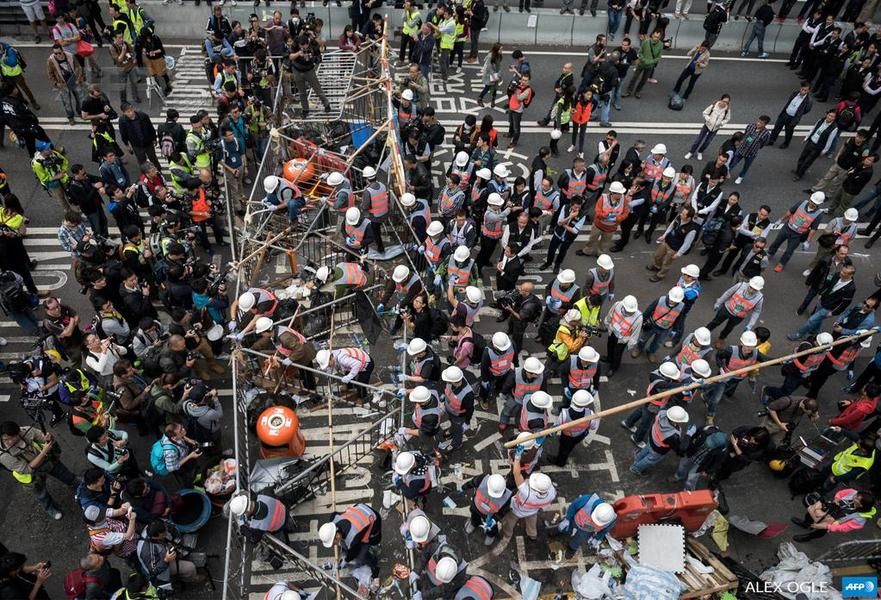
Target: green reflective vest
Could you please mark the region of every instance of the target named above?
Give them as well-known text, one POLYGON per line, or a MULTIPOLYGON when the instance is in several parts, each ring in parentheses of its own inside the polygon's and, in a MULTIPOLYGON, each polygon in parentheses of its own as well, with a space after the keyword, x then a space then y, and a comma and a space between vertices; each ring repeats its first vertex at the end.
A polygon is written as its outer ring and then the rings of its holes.
MULTIPOLYGON (((192 159, 196 169, 210 168, 211 162, 211 156, 205 146, 202 136, 198 132, 191 130, 186 134, 186 139, 189 143, 191 140, 195 148, 192 152, 191 161, 192 159)), ((188 145, 188 154, 190 151, 188 145)))
POLYGON ((441 22, 439 29, 441 30, 440 47, 443 50, 450 50, 454 47, 456 39, 456 25, 455 18, 450 17, 441 22))
POLYGON ((405 36, 411 37, 416 34, 421 24, 422 19, 418 10, 414 9, 410 11, 405 11, 403 18, 402 29, 402 34, 405 36))

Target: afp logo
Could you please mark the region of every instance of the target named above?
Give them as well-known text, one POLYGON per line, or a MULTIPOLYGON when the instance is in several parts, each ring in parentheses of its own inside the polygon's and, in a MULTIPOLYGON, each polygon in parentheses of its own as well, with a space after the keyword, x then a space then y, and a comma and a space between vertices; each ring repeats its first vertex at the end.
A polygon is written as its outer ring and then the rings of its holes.
POLYGON ((842 596, 846 598, 855 598, 874 597, 878 588, 878 577, 842 577, 842 596))

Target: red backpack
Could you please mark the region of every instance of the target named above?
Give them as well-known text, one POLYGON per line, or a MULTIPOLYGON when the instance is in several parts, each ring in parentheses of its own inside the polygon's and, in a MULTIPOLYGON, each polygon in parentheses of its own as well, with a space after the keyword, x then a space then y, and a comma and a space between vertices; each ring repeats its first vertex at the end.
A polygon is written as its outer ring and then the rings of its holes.
POLYGON ((84 569, 78 568, 67 573, 64 580, 64 589, 67 600, 81 600, 85 598, 86 588, 89 583, 96 583, 100 581, 97 578, 86 575, 84 569))

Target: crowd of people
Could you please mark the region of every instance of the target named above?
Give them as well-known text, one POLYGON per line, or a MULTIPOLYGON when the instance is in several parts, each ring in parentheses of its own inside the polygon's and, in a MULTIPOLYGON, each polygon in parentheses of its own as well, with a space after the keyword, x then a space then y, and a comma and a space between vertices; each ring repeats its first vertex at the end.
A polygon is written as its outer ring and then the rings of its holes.
MULTIPOLYGON (((470 480, 467 536, 480 529, 487 547, 511 538, 521 520, 528 539, 537 539, 540 513, 556 503, 557 487, 541 465, 564 466, 588 445, 601 422, 581 420, 596 413, 601 379, 647 377, 645 395, 665 394, 629 413, 620 423, 636 450, 629 471, 639 477, 674 454, 682 489, 713 488, 751 464, 778 460, 801 422, 819 421, 819 394, 829 380, 848 392, 826 426, 849 441, 810 481, 799 542, 860 529, 875 516, 877 411, 881 390, 881 347, 871 351, 881 280, 872 284, 848 256, 860 232, 870 248, 881 235, 881 181, 868 188, 881 141, 881 114, 863 128, 880 92, 876 32, 857 20, 859 2, 844 7, 847 35, 836 22, 842 2, 808 7, 788 65, 799 70, 799 82, 775 119, 761 114, 709 153, 716 134, 732 119, 732 97, 724 93, 703 111, 703 124, 683 162, 671 156, 662 140, 621 145, 609 117, 629 97, 640 99, 664 57, 666 20, 653 2, 609 3, 609 28, 590 46, 580 74, 568 61, 549 90, 534 90, 527 53, 495 43, 480 60, 479 34, 489 15, 483 0, 423 10, 406 0, 393 105, 405 176, 401 190, 390 189, 380 164, 327 173, 320 198, 276 172, 256 182, 261 210, 303 234, 319 208, 329 215, 345 259, 304 269, 289 287, 230 290, 229 271, 213 260, 247 207, 247 192, 268 142, 276 97, 299 102, 301 118, 310 116, 309 91, 327 114, 333 110, 316 76, 326 47, 320 19, 275 11, 269 21, 229 22, 216 5, 206 26, 204 69, 216 105, 184 116, 170 108, 161 124, 140 109, 143 75, 172 93, 164 47, 145 11, 132 0, 111 4, 107 27, 97 3, 54 4, 57 25, 48 31, 38 3, 22 3, 39 43, 39 24, 53 41, 46 73, 70 122, 89 121, 92 165, 74 164, 40 125, 40 104, 25 81, 26 60, 13 44, 2 43, 0 118, 29 156, 35 178, 63 214, 57 238, 93 311, 81 316, 70 300, 39 292, 25 243, 28 207, 13 193, 19 183, 0 176, 0 306, 37 344, 34 354, 6 366, 30 422, 0 422, 0 463, 53 520, 65 519, 46 482, 53 478, 74 494, 89 541, 78 568, 64 577, 78 599, 164 597, 206 581, 172 527, 181 495, 223 461, 225 415, 217 390, 237 348, 267 353, 277 379, 315 391, 314 369, 352 389, 341 401, 364 404, 378 362, 366 345, 330 348, 305 336, 295 308, 307 297, 312 306, 353 293, 367 298, 393 337, 406 331, 401 393, 408 417, 396 434, 392 484, 406 507, 401 533, 418 558, 410 578, 422 598, 492 598, 492 583, 468 572, 467 556, 444 533, 453 529, 430 511, 436 471, 462 455, 476 409, 498 413, 498 431, 519 443, 506 454, 511 469, 470 480), (427 81, 446 78, 464 63, 482 62, 479 105, 502 103, 508 113, 508 148, 518 146, 523 115, 537 97, 550 140, 531 159, 528 176, 514 177, 500 155, 501 137, 489 112, 469 116, 450 134, 438 121, 427 81), (832 165, 781 214, 736 192, 765 146, 788 147, 801 118, 834 96, 838 102, 812 125, 792 174, 802 180, 820 156, 833 157, 832 165), (784 270, 797 248, 814 249, 798 314, 807 318, 794 333, 761 327, 766 278, 784 270), (784 362, 779 379, 761 389, 763 421, 755 425, 730 402, 742 382, 755 387, 759 364, 771 358, 771 338, 785 336, 804 355, 784 362), (643 280, 616 281, 616 256, 640 242, 657 246, 643 280), (105 44, 121 82, 118 103, 105 94, 95 53, 105 44), (407 260, 377 261, 394 241, 390 227, 404 220, 412 233, 407 260), (64 464, 59 432, 79 439, 90 467, 76 474, 64 464), (553 276, 541 290, 525 275, 528 263, 553 276), (129 433, 148 438, 150 456, 135 456, 129 433), (687 317, 699 302, 714 309, 706 324, 687 317), (719 410, 743 425, 723 430, 716 423, 719 410), (591 119, 603 129, 596 143, 584 140, 591 119), (559 140, 571 131, 570 157, 560 160, 559 140), (532 439, 554 423, 567 426, 560 434, 532 439), (616 48, 611 43, 626 9, 625 34, 616 48), (670 288, 646 296, 645 287, 669 279, 670 288), (454 151, 448 164, 437 157, 448 142, 454 151), (726 282, 708 294, 702 286, 716 278, 726 282), (588 240, 570 256, 582 232, 588 240)), ((364 592, 378 588, 383 520, 370 504, 356 504, 330 516, 317 532, 324 548, 338 547, 346 565, 367 568, 358 582, 364 592)), ((566 539, 566 558, 599 546, 618 518, 609 493, 576 496, 552 531, 566 539)), ((224 508, 253 540, 295 526, 279 498, 245 493, 233 497, 224 508)), ((0 598, 44 599, 51 565, 0 547, 0 598)), ((672 91, 687 99, 706 68, 722 25, 739 6, 716 4, 672 91)), ((337 47, 354 52, 383 36, 383 22, 370 3, 357 2, 337 47)), ((759 48, 774 13, 768 1, 749 16, 759 48)), ((300 600, 307 596, 294 583, 280 582, 266 593, 267 600, 300 600)))

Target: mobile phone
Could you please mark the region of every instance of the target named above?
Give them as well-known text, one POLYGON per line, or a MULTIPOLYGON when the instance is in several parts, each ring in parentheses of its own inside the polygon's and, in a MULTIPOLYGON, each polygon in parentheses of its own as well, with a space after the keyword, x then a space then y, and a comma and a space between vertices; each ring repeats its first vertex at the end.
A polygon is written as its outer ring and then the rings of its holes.
POLYGON ((51 560, 49 560, 44 562, 43 567, 45 569, 50 569, 52 565, 51 560))

